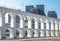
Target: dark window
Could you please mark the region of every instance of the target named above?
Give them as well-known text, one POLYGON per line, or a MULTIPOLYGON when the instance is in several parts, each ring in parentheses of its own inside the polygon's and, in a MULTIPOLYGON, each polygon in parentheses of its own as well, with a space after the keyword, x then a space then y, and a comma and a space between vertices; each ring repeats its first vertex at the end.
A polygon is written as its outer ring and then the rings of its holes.
POLYGON ((16 31, 16 36, 19 37, 19 31, 16 31))
POLYGON ((18 16, 16 16, 16 23, 20 23, 20 17, 18 16))
POLYGON ((27 31, 25 31, 25 37, 27 37, 27 31))
POLYGON ((39 26, 39 30, 41 27, 41 23, 39 21, 39 25, 38 23, 39 26))
POLYGON ((12 16, 8 15, 8 23, 11 23, 11 17, 12 16))
POLYGON ((28 21, 27 16, 25 20, 24 19, 24 24, 25 28, 28 28, 28 21))
POLYGON ((32 28, 35 28, 35 20, 33 18, 32 23, 32 28))
POLYGON ((10 36, 10 33, 8 29, 5 31, 5 36, 6 38, 10 36))

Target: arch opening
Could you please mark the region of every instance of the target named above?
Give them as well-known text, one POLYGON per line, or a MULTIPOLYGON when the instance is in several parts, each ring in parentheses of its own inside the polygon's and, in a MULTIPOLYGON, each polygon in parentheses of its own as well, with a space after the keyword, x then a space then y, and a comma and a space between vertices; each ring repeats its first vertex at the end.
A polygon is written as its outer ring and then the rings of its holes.
POLYGON ((32 19, 32 27, 34 30, 35 26, 35 19, 32 19))
POLYGON ((39 19, 38 24, 39 29, 41 29, 41 21, 39 19))
POLYGON ((28 32, 26 30, 25 32, 25 38, 27 38, 27 36, 28 32))
POLYGON ((17 14, 16 17, 16 27, 20 27, 20 18, 17 14))
POLYGON ((5 31, 5 38, 8 39, 10 38, 10 33, 13 33, 8 29, 6 30, 5 31))
POLYGON ((27 28, 28 28, 28 18, 26 16, 24 22, 24 27, 27 28))
POLYGON ((5 23, 9 23, 10 25, 11 21, 12 15, 8 13, 6 13, 5 16, 5 23))
POLYGON ((16 34, 16 38, 19 38, 19 35, 20 33, 17 29, 16 34))

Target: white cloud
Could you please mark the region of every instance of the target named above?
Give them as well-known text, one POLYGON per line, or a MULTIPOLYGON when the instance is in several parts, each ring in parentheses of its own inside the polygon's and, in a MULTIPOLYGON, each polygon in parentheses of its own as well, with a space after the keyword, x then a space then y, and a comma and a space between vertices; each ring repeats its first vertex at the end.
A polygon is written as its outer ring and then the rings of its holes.
POLYGON ((16 0, 0 0, 0 6, 7 7, 8 8, 19 9, 23 11, 24 11, 25 6, 24 5, 23 3, 16 0))
POLYGON ((8 0, 0 0, 0 6, 2 6, 12 8, 18 8, 16 9, 20 8, 19 5, 20 5, 22 4, 17 5, 19 4, 14 4, 17 2, 13 3, 15 2, 11 2, 11 0, 10 1, 8 0))

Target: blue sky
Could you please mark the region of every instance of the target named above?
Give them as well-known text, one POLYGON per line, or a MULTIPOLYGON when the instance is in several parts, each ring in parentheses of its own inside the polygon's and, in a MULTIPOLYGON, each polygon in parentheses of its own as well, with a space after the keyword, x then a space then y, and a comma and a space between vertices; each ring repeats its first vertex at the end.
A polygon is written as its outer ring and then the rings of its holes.
POLYGON ((52 11, 55 10, 58 16, 59 19, 60 17, 60 0, 0 0, 0 6, 3 6, 8 8, 19 9, 23 11, 25 11, 25 6, 28 5, 33 5, 36 6, 34 5, 44 4, 45 6, 45 13, 47 14, 48 11, 52 11))

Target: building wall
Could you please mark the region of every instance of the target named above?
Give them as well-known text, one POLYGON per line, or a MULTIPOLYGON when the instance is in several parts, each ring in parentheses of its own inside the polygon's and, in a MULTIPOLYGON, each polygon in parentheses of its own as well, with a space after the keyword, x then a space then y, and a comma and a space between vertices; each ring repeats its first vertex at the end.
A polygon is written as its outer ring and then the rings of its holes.
POLYGON ((10 34, 9 39, 12 38, 17 38, 15 37, 20 38, 25 38, 32 37, 30 38, 39 37, 59 37, 60 35, 60 20, 58 19, 48 17, 34 14, 20 11, 6 8, 2 7, 0 7, 0 18, 1 18, 0 22, 2 22, 0 26, 0 39, 3 38, 7 37, 5 35, 5 34, 9 34, 9 36, 10 34), (17 14, 20 18, 20 23, 18 25, 20 26, 16 27, 16 16, 17 14), (8 16, 5 16, 6 14, 11 16, 11 23, 8 23, 8 20, 6 23, 5 21, 8 16), (24 21, 27 16, 28 22, 28 28, 25 28, 24 23, 24 21), (35 23, 33 24, 35 24, 33 29, 32 26, 32 19, 34 19, 35 23), (39 30, 38 26, 39 27, 38 25, 40 19, 41 24, 41 28, 39 30), (19 37, 16 36, 16 32, 18 29, 19 33, 19 37), (10 32, 8 33, 4 32, 8 29, 10 32), (27 30, 27 35, 25 35, 25 34, 27 30), (34 31, 34 36, 33 34, 34 31))

